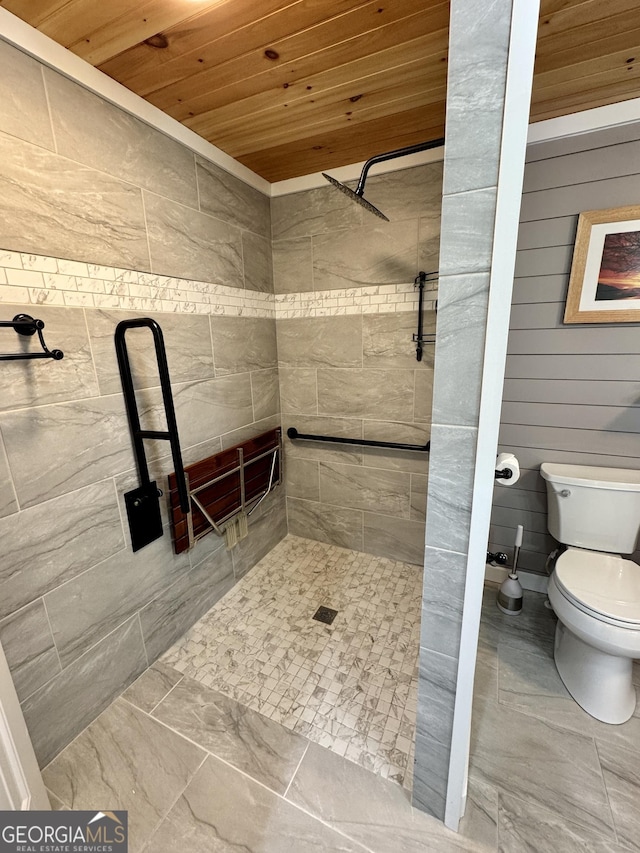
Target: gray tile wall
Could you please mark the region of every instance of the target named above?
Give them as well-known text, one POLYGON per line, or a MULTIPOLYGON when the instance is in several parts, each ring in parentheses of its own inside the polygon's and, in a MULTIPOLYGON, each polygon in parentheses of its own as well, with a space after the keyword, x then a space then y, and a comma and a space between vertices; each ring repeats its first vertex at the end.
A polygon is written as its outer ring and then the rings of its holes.
POLYGON ((521 464, 521 479, 512 488, 495 487, 492 513, 491 548, 512 552, 515 526, 524 525, 524 538, 519 562, 520 568, 543 573, 545 558, 556 544, 546 530, 546 490, 538 468, 544 461, 626 468, 640 468, 640 448, 637 439, 640 396, 637 324, 607 324, 562 325, 578 216, 581 211, 636 204, 640 193, 640 168, 638 164, 640 124, 636 124, 529 147, 525 177, 501 419, 500 450, 513 450, 521 464))
MULTIPOLYGON (((433 345, 426 346, 422 363, 417 363, 412 336, 417 328, 417 311, 277 319, 277 328, 283 425, 302 432, 376 440, 423 444, 429 438, 433 376, 433 345)), ((330 186, 272 199, 274 282, 275 293, 311 292, 377 284, 412 283, 420 269, 437 270, 442 177, 442 163, 433 163, 368 179, 366 196, 392 219, 385 225, 330 186), (422 222, 429 222, 430 236, 419 252, 418 234, 422 222)), ((286 441, 287 510, 290 533, 421 565, 423 559, 426 480, 429 456, 414 453, 286 441)), ((435 311, 425 311, 425 332, 435 329, 435 311)))
MULTIPOLYGON (((230 553, 213 533, 187 554, 174 556, 170 533, 135 554, 131 551, 123 494, 138 483, 111 342, 117 322, 133 313, 49 307, 39 309, 51 338, 66 353, 62 362, 8 362, 0 373, 0 439, 0 537, 4 545, 0 568, 0 636, 41 762, 48 760, 143 669, 157 657, 287 533, 284 495, 275 495, 250 518, 250 537, 230 553), (120 633, 137 651, 110 661, 109 677, 103 680, 93 670, 120 633), (67 720, 60 728, 45 725, 48 717, 67 720), (93 673, 96 678, 93 690, 83 689, 93 673), (81 374, 84 383, 72 381, 81 374)), ((233 333, 216 318, 158 313, 165 337, 184 458, 189 463, 280 424, 274 320, 234 320, 233 333), (263 356, 257 364, 252 347, 243 357, 236 341, 249 335, 263 356)), ((130 351, 145 356, 132 358, 143 426, 162 428, 157 378, 147 357, 151 341, 141 334, 128 337, 130 351)), ((163 489, 172 465, 166 446, 147 442, 151 471, 163 489)), ((28 306, 2 303, 3 314, 9 317, 27 310, 28 306)))
POLYGON ((0 158, 3 164, 0 180, 0 248, 264 291, 271 291, 269 198, 148 125, 0 40, 0 158))
POLYGON ((433 390, 432 437, 427 503, 426 540, 413 801, 416 806, 444 820, 449 765, 472 496, 491 255, 511 9, 511 0, 488 4, 479 0, 453 0, 451 4, 447 114, 447 139, 445 151, 436 360, 438 367, 433 390))
MULTIPOLYGON (((40 763, 45 764, 287 533, 284 494, 273 494, 250 519, 250 535, 231 553, 213 533, 187 554, 175 557, 169 533, 137 553, 132 553, 122 494, 138 484, 113 345, 115 325, 134 312, 38 304, 36 316, 45 321, 47 342, 66 353, 62 362, 4 362, 0 374, 0 594, 0 635, 40 763)), ((191 152, 0 41, 0 146, 2 150, 0 249, 192 278, 272 293, 269 199, 191 152)), ((273 319, 153 313, 163 329, 185 462, 193 462, 280 424, 275 324, 273 319)), ((143 329, 127 335, 144 427, 164 428, 151 336, 143 329)), ((166 443, 147 442, 151 471, 163 489, 172 466, 166 443)), ((36 309, 13 300, 1 304, 3 319, 36 309)), ((13 332, 4 330, 2 351, 11 350, 13 332)))

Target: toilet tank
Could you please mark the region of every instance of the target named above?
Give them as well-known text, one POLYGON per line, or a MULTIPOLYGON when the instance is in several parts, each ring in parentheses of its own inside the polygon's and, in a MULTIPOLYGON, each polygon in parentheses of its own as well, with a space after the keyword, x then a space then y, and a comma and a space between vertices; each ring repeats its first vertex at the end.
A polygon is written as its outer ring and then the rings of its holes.
POLYGON ((640 471, 566 464, 542 463, 541 474, 546 481, 548 500, 547 526, 552 536, 562 543, 593 550, 622 554, 629 554, 635 551, 640 529, 640 471))

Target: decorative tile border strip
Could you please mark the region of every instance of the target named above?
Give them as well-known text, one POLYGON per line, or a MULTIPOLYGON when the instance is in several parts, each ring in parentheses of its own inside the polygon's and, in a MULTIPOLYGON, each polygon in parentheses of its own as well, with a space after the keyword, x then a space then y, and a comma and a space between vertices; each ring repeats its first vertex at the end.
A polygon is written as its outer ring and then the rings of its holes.
MULTIPOLYGON (((366 285, 326 291, 273 294, 222 285, 55 258, 0 250, 0 302, 23 304, 83 307, 158 312, 171 312, 271 318, 294 318, 416 311, 419 294, 413 284, 366 285)), ((425 295, 424 310, 433 310, 437 293, 429 290, 425 295)))
POLYGON ((46 305, 117 309, 141 311, 191 313, 275 318, 274 294, 242 289, 209 282, 196 281, 48 257, 0 251, 0 302, 29 303, 36 305, 46 305))
MULTIPOLYGON (((336 316, 354 314, 389 313, 417 310, 419 294, 413 283, 407 284, 367 285, 340 289, 311 292, 301 292, 275 295, 276 315, 277 319, 307 317, 336 316)), ((436 291, 429 291, 425 293, 424 310, 431 310, 435 308, 436 291)))

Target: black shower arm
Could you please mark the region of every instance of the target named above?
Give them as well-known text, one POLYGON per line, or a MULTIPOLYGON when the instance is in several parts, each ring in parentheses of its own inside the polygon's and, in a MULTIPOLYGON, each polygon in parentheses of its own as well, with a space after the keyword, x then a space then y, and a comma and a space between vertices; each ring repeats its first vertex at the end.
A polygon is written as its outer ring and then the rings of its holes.
POLYGON ((423 151, 443 146, 445 142, 444 137, 428 142, 419 143, 374 156, 367 160, 363 167, 355 193, 361 197, 364 192, 364 187, 367 177, 369 171, 372 166, 378 163, 406 156, 423 151))

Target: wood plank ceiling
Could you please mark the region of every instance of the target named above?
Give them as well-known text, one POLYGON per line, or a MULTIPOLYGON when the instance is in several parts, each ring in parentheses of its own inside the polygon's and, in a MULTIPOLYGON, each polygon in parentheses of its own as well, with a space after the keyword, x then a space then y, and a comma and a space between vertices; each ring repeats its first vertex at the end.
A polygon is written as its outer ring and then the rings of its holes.
MULTIPOLYGON (((444 135, 449 2, 438 0, 165 0, 0 0, 1 5, 266 178, 273 182, 363 160, 376 154, 444 135)), ((542 0, 531 120, 535 121, 640 96, 640 0, 542 0)))

